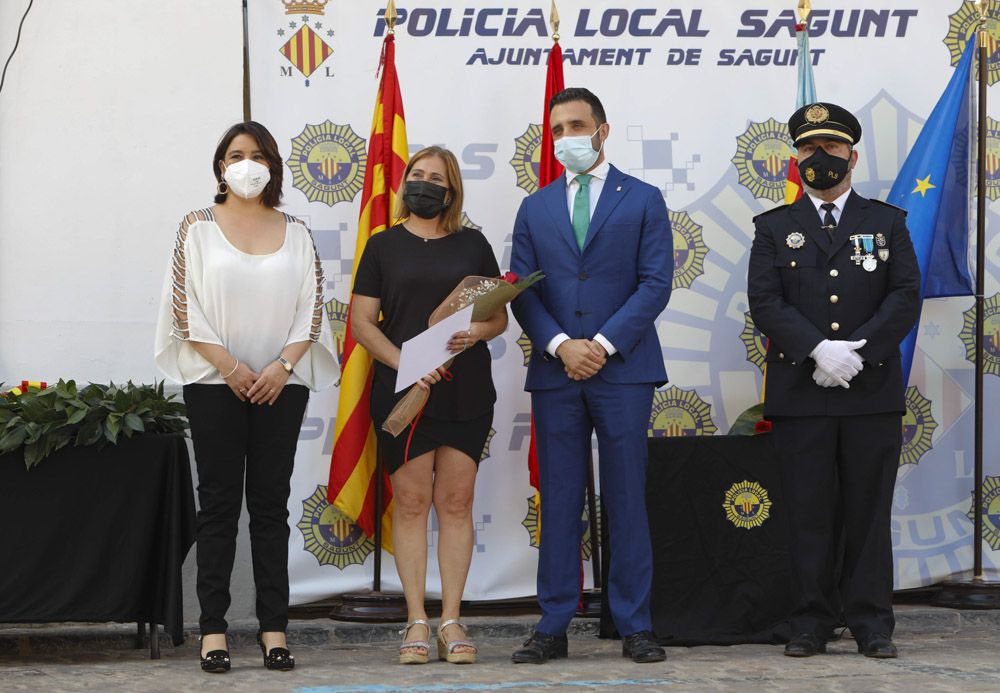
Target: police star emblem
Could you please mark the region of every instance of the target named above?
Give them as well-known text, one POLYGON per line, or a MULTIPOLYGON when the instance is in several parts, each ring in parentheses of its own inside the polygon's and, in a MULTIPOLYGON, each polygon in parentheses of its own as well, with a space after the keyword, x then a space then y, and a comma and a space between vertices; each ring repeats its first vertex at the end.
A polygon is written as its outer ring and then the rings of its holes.
POLYGON ((802 248, 805 244, 805 238, 803 234, 799 232, 791 232, 786 238, 786 244, 789 248, 797 250, 802 248))
POLYGON ((759 483, 745 480, 734 484, 726 491, 722 507, 725 511, 727 519, 736 526, 748 530, 759 527, 768 519, 770 509, 772 504, 765 489, 759 483))
POLYGON ((303 550, 312 554, 320 566, 331 565, 341 570, 351 565, 362 565, 374 549, 374 541, 364 533, 362 529, 327 501, 327 486, 318 485, 313 494, 302 501, 303 511, 302 517, 297 525, 303 536, 303 550))
MULTIPOLYGON (((983 523, 983 538, 994 551, 1000 550, 1000 476, 987 476, 984 481, 983 488, 983 503, 982 507, 983 523)), ((973 500, 973 505, 967 513, 967 517, 974 522, 975 508, 973 500)))

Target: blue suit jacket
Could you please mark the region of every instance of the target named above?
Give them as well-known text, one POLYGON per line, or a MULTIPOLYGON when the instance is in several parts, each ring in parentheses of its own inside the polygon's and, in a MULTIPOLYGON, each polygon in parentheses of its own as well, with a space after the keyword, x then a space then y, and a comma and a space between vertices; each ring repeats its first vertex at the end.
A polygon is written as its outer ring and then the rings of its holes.
POLYGON ((525 385, 527 391, 553 389, 569 382, 561 362, 543 351, 553 337, 563 332, 571 338, 592 338, 600 332, 617 350, 597 376, 611 383, 665 383, 667 378, 654 322, 666 306, 671 292, 673 269, 673 239, 664 199, 658 189, 611 167, 593 215, 583 250, 579 249, 569 215, 565 175, 523 200, 517 215, 513 235, 511 270, 521 277, 541 269, 546 277, 518 297, 512 305, 513 313, 533 344, 525 385))

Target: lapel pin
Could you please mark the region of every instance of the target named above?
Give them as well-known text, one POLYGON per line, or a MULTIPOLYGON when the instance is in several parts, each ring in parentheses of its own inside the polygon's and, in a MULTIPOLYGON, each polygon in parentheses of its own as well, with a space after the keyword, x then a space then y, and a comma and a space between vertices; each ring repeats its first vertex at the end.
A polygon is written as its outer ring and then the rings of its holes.
POLYGON ((622 190, 622 186, 618 185, 616 189, 616 192, 620 192, 622 190))

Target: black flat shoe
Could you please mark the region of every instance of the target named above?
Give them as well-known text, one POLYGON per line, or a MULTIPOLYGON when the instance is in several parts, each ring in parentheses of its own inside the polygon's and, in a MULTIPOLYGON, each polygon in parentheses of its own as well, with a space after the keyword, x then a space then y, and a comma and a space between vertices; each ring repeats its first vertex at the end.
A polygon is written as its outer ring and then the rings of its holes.
POLYGON ((213 650, 201 656, 200 666, 202 670, 208 673, 224 673, 230 671, 231 667, 230 653, 226 650, 213 650))
POLYGON ((527 663, 540 664, 552 659, 568 657, 568 641, 566 635, 551 635, 535 630, 522 647, 514 652, 511 658, 514 663, 527 663))
POLYGON ((652 633, 648 631, 640 631, 623 638, 622 647, 622 655, 631 659, 636 663, 647 663, 663 661, 666 659, 665 650, 656 642, 652 633))
POLYGON ((826 640, 812 634, 802 633, 793 637, 785 647, 784 652, 785 656, 796 657, 807 657, 826 652, 826 640))
POLYGON ((858 651, 866 657, 877 658, 898 658, 898 650, 888 635, 877 633, 868 636, 867 638, 858 641, 858 651))
POLYGON ((257 632, 257 642, 263 654, 264 667, 269 670, 284 671, 288 671, 293 669, 295 665, 294 658, 287 648, 275 647, 267 650, 263 643, 261 630, 257 632))

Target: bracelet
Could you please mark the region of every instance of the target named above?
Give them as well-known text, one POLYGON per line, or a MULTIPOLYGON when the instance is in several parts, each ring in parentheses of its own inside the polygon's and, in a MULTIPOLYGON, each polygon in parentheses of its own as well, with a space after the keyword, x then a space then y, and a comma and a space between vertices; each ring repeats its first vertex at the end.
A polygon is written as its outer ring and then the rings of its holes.
MULTIPOLYGON (((235 364, 231 371, 227 374, 222 376, 224 380, 225 379, 226 379, 232 375, 236 371, 240 364, 239 360, 237 359, 235 364)), ((221 375, 221 370, 220 373, 221 375)))

